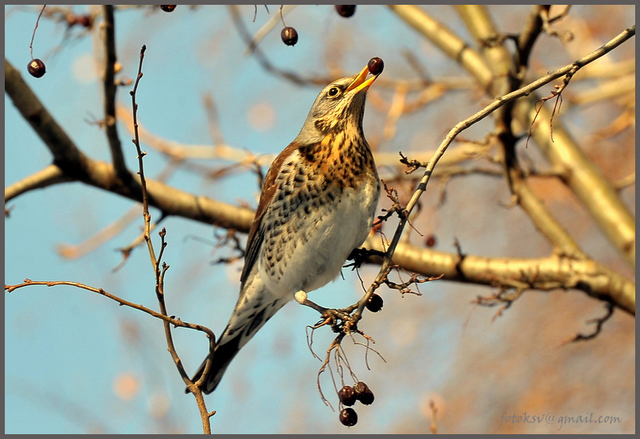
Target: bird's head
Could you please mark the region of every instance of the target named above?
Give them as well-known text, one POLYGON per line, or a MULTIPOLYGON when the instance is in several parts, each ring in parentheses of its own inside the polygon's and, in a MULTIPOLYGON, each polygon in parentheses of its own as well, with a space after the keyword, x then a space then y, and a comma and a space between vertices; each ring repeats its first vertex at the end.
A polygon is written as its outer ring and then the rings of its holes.
POLYGON ((333 132, 344 130, 360 134, 362 130, 362 123, 366 94, 369 88, 378 77, 379 73, 367 79, 369 69, 367 65, 359 74, 349 77, 339 79, 327 85, 318 95, 296 140, 300 144, 308 144, 319 142, 326 136, 333 132))

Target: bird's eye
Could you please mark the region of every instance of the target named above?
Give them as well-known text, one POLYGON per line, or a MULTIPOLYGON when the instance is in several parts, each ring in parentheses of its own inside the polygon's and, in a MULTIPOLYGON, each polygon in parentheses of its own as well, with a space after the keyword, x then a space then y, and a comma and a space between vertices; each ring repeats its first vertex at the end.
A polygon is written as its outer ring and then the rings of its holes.
POLYGON ((333 87, 329 90, 328 94, 332 97, 338 95, 338 94, 340 90, 336 87, 333 87))

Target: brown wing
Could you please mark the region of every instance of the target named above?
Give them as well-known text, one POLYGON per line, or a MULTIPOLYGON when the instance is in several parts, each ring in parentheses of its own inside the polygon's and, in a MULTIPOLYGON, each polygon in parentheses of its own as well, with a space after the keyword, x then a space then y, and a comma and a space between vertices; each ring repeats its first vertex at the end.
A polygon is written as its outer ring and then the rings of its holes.
POLYGON ((276 193, 277 187, 275 183, 276 178, 280 172, 282 165, 288 158, 299 146, 295 143, 291 143, 275 158, 268 171, 263 182, 261 193, 257 210, 249 232, 245 254, 245 261, 241 276, 241 284, 243 288, 246 280, 257 259, 263 240, 262 220, 268 206, 276 193))

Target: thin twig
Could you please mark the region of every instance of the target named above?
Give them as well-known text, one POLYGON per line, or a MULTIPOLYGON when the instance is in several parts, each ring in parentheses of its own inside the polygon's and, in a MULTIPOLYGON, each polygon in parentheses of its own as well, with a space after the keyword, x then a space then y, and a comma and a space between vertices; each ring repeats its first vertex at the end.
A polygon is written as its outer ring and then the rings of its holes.
POLYGON ((22 284, 8 285, 5 284, 5 291, 10 293, 18 289, 30 286, 45 286, 50 287, 66 285, 93 292, 101 295, 117 302, 122 306, 126 306, 141 311, 161 320, 176 327, 181 327, 204 332, 213 338, 213 332, 209 329, 201 325, 183 321, 179 318, 171 316, 164 315, 142 305, 136 304, 121 298, 101 288, 96 288, 82 283, 70 281, 34 281, 30 279, 25 279, 22 284))
POLYGON ((592 340, 600 334, 602 330, 604 323, 612 317, 614 312, 615 308, 612 303, 606 303, 606 314, 602 317, 589 320, 588 323, 596 323, 596 328, 589 334, 583 334, 579 333, 573 336, 569 337, 560 343, 560 346, 563 346, 567 344, 582 341, 592 340))
MULTIPOLYGON (((139 173, 141 182, 143 205, 143 214, 145 227, 144 238, 147 243, 148 249, 156 280, 155 290, 160 309, 161 315, 168 316, 164 296, 164 278, 169 266, 163 262, 160 270, 160 264, 167 244, 165 240, 166 232, 164 227, 159 233, 161 240, 161 248, 157 259, 150 235, 151 223, 148 207, 148 196, 144 174, 143 159, 145 153, 141 149, 138 129, 137 116, 138 106, 136 102, 136 94, 140 81, 143 76, 142 68, 146 46, 143 45, 140 52, 140 59, 138 72, 133 89, 130 93, 132 97, 133 119, 135 137, 133 141, 136 147, 138 154, 139 173)), ((165 336, 169 352, 188 390, 193 393, 200 413, 204 434, 211 434, 210 418, 215 412, 208 412, 200 386, 207 374, 211 366, 211 360, 215 344, 215 336, 210 330, 207 334, 210 342, 209 353, 203 374, 197 383, 193 383, 184 368, 173 341, 170 324, 164 323, 165 336)))
POLYGON ((33 58, 33 43, 35 36, 36 31, 38 27, 40 19, 47 5, 43 5, 43 6, 40 12, 36 21, 36 23, 33 30, 32 36, 29 47, 30 49, 30 54, 32 60, 33 58))

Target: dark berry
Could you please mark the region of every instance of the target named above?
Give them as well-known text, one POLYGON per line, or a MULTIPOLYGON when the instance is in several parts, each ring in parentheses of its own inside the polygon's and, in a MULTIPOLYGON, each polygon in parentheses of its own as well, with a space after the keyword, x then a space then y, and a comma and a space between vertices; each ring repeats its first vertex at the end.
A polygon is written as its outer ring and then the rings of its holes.
POLYGON ((91 28, 93 21, 92 17, 88 15, 81 15, 76 18, 76 23, 86 28, 91 28))
POLYGON ((41 59, 35 58, 30 61, 28 65, 28 72, 34 77, 39 78, 43 76, 46 72, 46 68, 44 63, 41 59))
POLYGON ((377 312, 381 310, 383 305, 383 300, 380 295, 374 294, 373 294, 370 299, 365 305, 368 310, 372 312, 377 312))
POLYGON ((335 7, 338 14, 346 18, 353 16, 355 12, 356 6, 357 5, 336 5, 335 7))
POLYGON ((382 59, 378 57, 374 57, 369 60, 368 65, 369 72, 374 75, 377 75, 381 74, 384 68, 384 63, 382 59))
POLYGON ((436 239, 435 235, 431 234, 426 238, 426 242, 425 242, 427 247, 434 247, 436 244, 436 239))
POLYGON ((352 406, 356 401, 356 396, 353 387, 349 386, 344 386, 338 393, 339 398, 342 403, 347 406, 352 406))
POLYGON ((340 422, 344 425, 349 427, 354 426, 357 422, 357 414, 354 409, 350 408, 346 408, 341 411, 339 416, 340 422))
POLYGON ((163 11, 168 12, 172 12, 175 10, 176 6, 177 5, 161 5, 160 7, 163 11))
POLYGON ((362 404, 369 405, 374 401, 374 395, 372 392, 364 382, 358 382, 353 386, 356 394, 356 399, 362 403, 362 404))
POLYGON ((292 27, 288 27, 283 28, 281 32, 281 36, 282 40, 285 44, 289 46, 293 46, 297 43, 298 39, 298 35, 296 30, 292 27))

